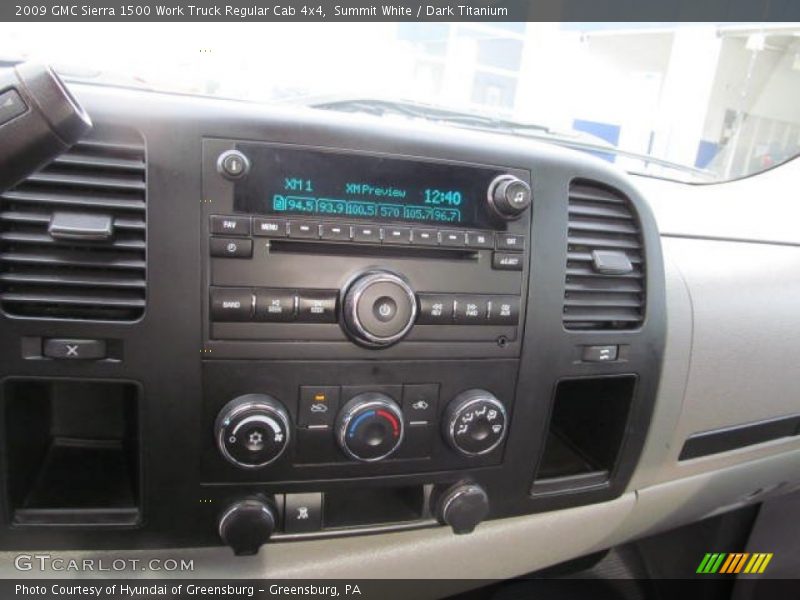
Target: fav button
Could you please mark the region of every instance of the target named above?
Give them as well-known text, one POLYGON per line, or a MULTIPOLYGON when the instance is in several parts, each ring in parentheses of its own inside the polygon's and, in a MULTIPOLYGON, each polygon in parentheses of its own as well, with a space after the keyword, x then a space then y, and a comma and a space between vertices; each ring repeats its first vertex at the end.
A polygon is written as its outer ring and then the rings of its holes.
POLYGON ((212 234, 218 234, 244 236, 249 236, 251 232, 251 222, 250 217, 238 216, 232 216, 212 215, 210 219, 210 230, 212 234))
POLYGON ((300 386, 300 399, 298 420, 300 427, 310 427, 315 428, 328 427, 332 425, 339 406, 340 390, 339 386, 300 386))

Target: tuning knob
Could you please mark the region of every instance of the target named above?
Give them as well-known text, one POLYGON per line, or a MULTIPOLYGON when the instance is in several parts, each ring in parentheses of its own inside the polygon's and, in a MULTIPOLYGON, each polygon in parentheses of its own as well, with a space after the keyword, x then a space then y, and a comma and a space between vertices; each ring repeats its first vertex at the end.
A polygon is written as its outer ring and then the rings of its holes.
POLYGON ((461 483, 444 490, 436 499, 436 504, 435 508, 437 520, 443 524, 449 525, 455 534, 462 534, 471 533, 479 523, 485 519, 489 512, 489 499, 487 494, 481 486, 473 483, 461 483))
POLYGON ((241 468, 256 468, 263 467, 275 461, 284 451, 288 445, 290 434, 290 422, 288 414, 282 404, 270 396, 263 394, 248 394, 236 398, 224 406, 216 419, 215 432, 218 449, 226 460, 241 468))
POLYGON ((493 180, 488 189, 488 203, 498 217, 505 220, 514 220, 520 217, 531 205, 531 188, 526 182, 512 175, 505 174, 500 176, 493 180))
POLYGON ((412 329, 417 313, 417 303, 415 293, 404 279, 387 271, 377 270, 362 274, 351 284, 344 296, 343 309, 344 327, 353 338, 363 345, 373 347, 385 347, 402 339, 412 329))
POLYGON ((375 462, 387 457, 396 451, 403 439, 404 434, 403 415, 398 405, 388 395, 378 392, 365 392, 354 397, 344 405, 337 418, 337 440, 343 451, 350 457, 363 462, 375 462))
POLYGON ((261 545, 267 542, 276 528, 277 516, 274 507, 266 499, 259 497, 251 497, 236 502, 229 506, 222 514, 219 520, 218 531, 220 537, 225 544, 231 547, 236 555, 250 555, 257 554, 261 545))
POLYGON ((443 422, 443 435, 452 448, 466 456, 471 456, 487 454, 499 446, 505 437, 507 426, 507 414, 504 406, 494 395, 485 390, 472 389, 460 393, 448 404, 443 422))

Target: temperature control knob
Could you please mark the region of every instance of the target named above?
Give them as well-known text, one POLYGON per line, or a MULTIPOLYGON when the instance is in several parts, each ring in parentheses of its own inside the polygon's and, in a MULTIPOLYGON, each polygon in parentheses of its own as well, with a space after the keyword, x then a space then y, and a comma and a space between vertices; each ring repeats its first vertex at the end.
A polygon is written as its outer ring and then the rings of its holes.
POLYGON ((518 218, 531 206, 531 188, 526 182, 512 175, 505 174, 500 176, 493 180, 489 187, 488 194, 489 203, 496 215, 505 220, 513 220, 518 218))
POLYGON ((270 396, 263 394, 248 394, 236 398, 224 406, 216 420, 215 431, 218 448, 225 459, 241 468, 259 468, 274 462, 284 451, 288 444, 290 433, 290 422, 288 414, 282 404, 270 396))
POLYGON ((487 391, 479 389, 473 389, 462 392, 451 401, 446 410, 443 423, 445 440, 457 451, 468 456, 487 454, 499 446, 505 438, 507 426, 507 414, 504 406, 494 395, 487 391))
POLYGON ((388 395, 376 392, 365 392, 354 397, 344 405, 337 418, 337 437, 339 445, 347 455, 359 461, 372 462, 388 457, 398 449, 404 436, 403 416, 399 407, 388 395))
POLYGON ((387 271, 377 270, 362 274, 349 287, 344 297, 343 309, 344 325, 348 332, 362 345, 374 347, 383 347, 395 343, 405 336, 413 326, 417 312, 417 303, 415 293, 404 279, 387 271))

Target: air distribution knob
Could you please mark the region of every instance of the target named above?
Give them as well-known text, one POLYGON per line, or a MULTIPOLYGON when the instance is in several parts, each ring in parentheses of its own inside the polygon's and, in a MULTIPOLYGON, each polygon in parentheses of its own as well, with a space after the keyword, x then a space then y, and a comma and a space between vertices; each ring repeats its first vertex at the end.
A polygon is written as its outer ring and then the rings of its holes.
POLYGON ((490 206, 498 217, 505 220, 516 220, 531 206, 532 194, 530 186, 524 181, 512 175, 507 174, 500 176, 493 180, 488 189, 488 200, 490 206))
POLYGON ((273 506, 266 498, 255 496, 240 500, 228 506, 219 519, 218 530, 219 536, 225 544, 231 547, 236 555, 250 555, 257 554, 261 546, 269 540, 276 527, 277 515, 273 506))
POLYGON ((377 392, 365 392, 354 397, 345 404, 337 417, 336 428, 338 442, 342 450, 351 458, 365 462, 374 462, 386 458, 395 452, 402 442, 404 434, 403 415, 397 403, 385 394, 377 392))
POLYGON ((398 275, 384 270, 374 270, 362 274, 354 280, 345 292, 343 304, 344 329, 360 344, 370 347, 383 347, 388 346, 402 339, 411 329, 416 318, 417 310, 416 295, 407 282, 398 275))
POLYGON ((453 449, 464 455, 471 456, 487 454, 499 446, 505 438, 507 426, 507 414, 504 405, 490 392, 480 389, 471 389, 460 393, 448 404, 443 422, 443 436, 453 449))
POLYGON ((441 523, 450 526, 455 534, 462 534, 471 533, 479 523, 485 519, 489 512, 489 499, 487 493, 480 485, 473 483, 459 483, 441 491, 437 497, 435 508, 437 520, 441 523))
POLYGON ((288 445, 291 430, 289 416, 283 405, 277 399, 265 394, 247 394, 238 397, 226 404, 218 415, 215 426, 215 435, 218 448, 224 459, 241 468, 259 468, 270 464, 280 457, 288 445))

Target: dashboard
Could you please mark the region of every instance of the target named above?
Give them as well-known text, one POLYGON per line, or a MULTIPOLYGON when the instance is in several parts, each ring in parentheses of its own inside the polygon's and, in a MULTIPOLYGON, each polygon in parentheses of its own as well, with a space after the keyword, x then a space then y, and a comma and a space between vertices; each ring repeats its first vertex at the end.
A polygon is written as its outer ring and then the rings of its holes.
POLYGON ((797 487, 800 421, 786 373, 793 361, 777 350, 789 346, 798 327, 785 324, 792 301, 776 302, 775 276, 799 286, 797 246, 686 234, 670 215, 669 196, 684 185, 633 178, 592 156, 511 137, 300 110, 88 86, 73 87, 95 125, 76 145, 0 197, 0 388, 2 395, 2 549, 96 551, 192 548, 211 574, 224 551, 226 570, 244 576, 300 574, 304 556, 319 559, 303 576, 350 575, 379 562, 375 550, 388 553, 395 570, 378 566, 375 576, 441 576, 482 552, 500 552, 503 566, 477 568, 474 576, 507 577, 797 487), (69 240, 52 233, 66 214, 80 221, 69 240), (741 318, 769 299, 772 311, 755 324, 741 318), (754 349, 747 367, 740 370, 738 345, 744 338, 754 349), (435 575, 429 558, 449 554, 435 575), (779 393, 764 395, 754 376, 779 393), (332 547, 348 552, 346 559, 330 557, 332 547))

